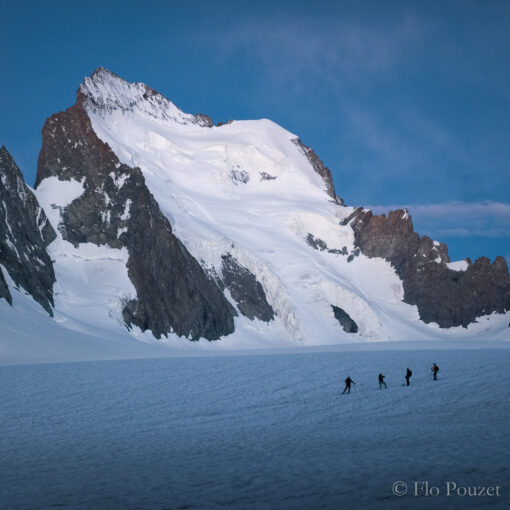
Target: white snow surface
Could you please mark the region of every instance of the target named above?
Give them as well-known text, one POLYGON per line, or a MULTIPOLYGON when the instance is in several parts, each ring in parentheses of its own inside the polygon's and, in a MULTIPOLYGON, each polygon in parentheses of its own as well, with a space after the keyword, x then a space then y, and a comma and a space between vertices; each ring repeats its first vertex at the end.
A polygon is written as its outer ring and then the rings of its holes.
MULTIPOLYGON (((149 331, 127 330, 122 319, 123 304, 137 295, 126 271, 127 251, 89 244, 75 246, 63 240, 59 228, 62 210, 83 193, 83 182, 59 180, 55 177, 44 179, 35 192, 58 236, 49 248, 56 272, 54 319, 37 312, 24 322, 22 310, 38 308, 27 295, 15 290, 14 311, 3 301, 0 307, 1 324, 12 324, 11 335, 0 331, 0 345, 6 362, 89 359, 159 355, 177 350, 191 351, 271 348, 373 342, 441 339, 510 340, 510 314, 485 316, 467 328, 444 329, 420 321, 417 308, 402 302, 403 286, 390 264, 382 259, 369 259, 361 254, 348 263, 347 256, 313 249, 306 241, 308 233, 325 242, 330 249, 354 251, 353 229, 339 224, 354 209, 333 204, 323 181, 293 141, 297 137, 269 120, 238 121, 218 127, 206 127, 194 116, 181 112, 173 103, 142 84, 131 84, 102 69, 80 86, 95 133, 113 149, 121 162, 142 169, 147 184, 180 240, 205 269, 221 274, 221 256, 229 252, 258 278, 276 314, 275 320, 267 323, 240 316, 235 319, 236 332, 215 342, 191 342, 172 333, 158 342, 149 331), (331 304, 344 309, 360 327, 357 334, 346 333, 334 317, 331 304), (63 335, 69 339, 68 349, 55 339, 63 335), (103 350, 98 340, 106 342, 103 350)), ((121 188, 128 176, 120 176, 114 183, 121 188)), ((126 203, 123 219, 130 216, 130 203, 126 203)))
POLYGON ((456 261, 447 263, 447 266, 451 269, 455 271, 465 271, 468 269, 469 265, 467 261, 468 260, 459 260, 461 261, 456 261))
POLYGON ((377 350, 382 344, 353 345, 351 351, 281 355, 183 357, 164 359, 69 363, 0 367, 0 400, 2 404, 0 426, 0 468, 2 475, 2 508, 13 510, 55 509, 126 510, 196 509, 277 510, 353 509, 357 510, 510 508, 510 427, 510 366, 507 343, 495 349, 377 350), (445 496, 445 482, 453 482, 460 486, 501 486, 500 497, 445 496), (426 482, 442 491, 438 497, 413 496, 414 482, 426 482), (392 485, 399 480, 408 484, 409 494, 399 497, 392 495, 392 485), (351 394, 342 396, 343 382, 349 374, 356 383, 351 394), (406 366, 412 369, 411 387, 402 387, 406 366), (388 389, 378 390, 377 373, 385 373, 388 389), (433 381, 429 368, 435 361, 440 367, 437 381, 433 381))

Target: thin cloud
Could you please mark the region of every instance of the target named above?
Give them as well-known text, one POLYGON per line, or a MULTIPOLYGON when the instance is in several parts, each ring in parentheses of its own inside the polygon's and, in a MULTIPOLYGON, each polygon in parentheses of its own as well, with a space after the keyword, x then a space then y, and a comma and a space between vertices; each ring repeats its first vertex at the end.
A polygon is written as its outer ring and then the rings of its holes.
POLYGON ((318 24, 297 18, 270 20, 258 20, 240 25, 229 30, 219 30, 200 35, 220 49, 219 59, 226 67, 243 52, 263 66, 265 73, 273 80, 282 82, 291 87, 298 86, 301 78, 315 78, 335 87, 341 86, 345 80, 354 81, 359 84, 359 78, 367 74, 380 74, 390 71, 399 63, 410 56, 410 47, 420 39, 423 31, 419 23, 413 17, 404 17, 385 29, 378 27, 335 20, 318 24))
POLYGON ((410 212, 414 222, 420 225, 420 232, 435 238, 448 237, 480 237, 499 238, 510 237, 510 204, 486 201, 473 203, 457 202, 451 202, 435 204, 395 204, 384 206, 377 205, 368 207, 378 214, 386 213, 390 210, 406 208, 410 212))
POLYGON ((470 203, 455 201, 436 204, 418 204, 400 205, 394 204, 381 206, 381 205, 370 206, 372 210, 383 212, 396 208, 400 208, 404 207, 414 211, 422 216, 433 217, 440 217, 444 219, 445 215, 468 216, 479 215, 503 218, 507 218, 510 224, 510 204, 492 201, 486 201, 470 203))

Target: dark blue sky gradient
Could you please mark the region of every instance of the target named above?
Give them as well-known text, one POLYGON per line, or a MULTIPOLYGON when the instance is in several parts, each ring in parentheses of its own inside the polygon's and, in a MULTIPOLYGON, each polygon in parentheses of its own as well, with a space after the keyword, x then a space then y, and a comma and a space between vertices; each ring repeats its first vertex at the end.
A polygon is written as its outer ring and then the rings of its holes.
POLYGON ((48 116, 73 104, 80 81, 101 64, 130 81, 143 81, 164 94, 186 112, 210 114, 214 121, 268 117, 300 136, 304 143, 312 146, 333 172, 337 192, 351 205, 409 205, 417 228, 449 244, 452 258, 510 255, 510 207, 499 207, 510 202, 510 2, 389 2, 341 1, 287 2, 189 1, 2 2, 0 40, 2 75, 0 82, 0 144, 6 145, 22 169, 29 184, 34 183, 41 127, 48 116), (436 213, 429 216, 425 207, 416 207, 431 204, 436 207, 436 213), (469 204, 487 203, 487 208, 474 208, 470 216, 469 204))

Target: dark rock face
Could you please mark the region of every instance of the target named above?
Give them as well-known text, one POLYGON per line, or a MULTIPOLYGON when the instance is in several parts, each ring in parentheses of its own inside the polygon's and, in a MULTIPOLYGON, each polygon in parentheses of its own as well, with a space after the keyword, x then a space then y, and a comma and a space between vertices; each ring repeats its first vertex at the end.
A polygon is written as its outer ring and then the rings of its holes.
POLYGON ((336 319, 341 324, 344 331, 350 333, 354 333, 358 332, 358 327, 355 321, 342 309, 334 305, 331 305, 336 319))
POLYGON ((274 319, 274 311, 267 301, 262 285, 256 279, 255 275, 241 265, 231 254, 222 255, 222 267, 223 283, 229 290, 238 307, 240 312, 251 320, 257 319, 268 322, 274 319))
POLYGON ((242 184, 246 184, 249 182, 250 178, 248 173, 244 170, 242 170, 237 164, 237 167, 231 169, 231 173, 230 175, 232 182, 236 185, 242 184))
POLYGON ((213 123, 212 118, 205 114, 197 114, 193 117, 195 117, 196 121, 197 124, 202 126, 205 127, 213 127, 213 123))
POLYGON ((343 246, 341 249, 337 248, 328 248, 327 244, 323 239, 317 238, 312 234, 308 233, 305 239, 308 245, 317 250, 322 251, 326 251, 331 254, 348 256, 347 261, 350 262, 356 257, 359 256, 360 252, 359 248, 355 248, 349 255, 348 250, 346 246, 343 246))
POLYGON ((326 184, 326 191, 335 202, 339 205, 345 205, 343 199, 336 195, 336 193, 332 177, 331 172, 323 163, 312 148, 305 145, 299 138, 292 139, 292 141, 301 151, 305 156, 313 167, 314 171, 320 175, 326 184))
POLYGON ((208 278, 200 265, 174 235, 170 224, 147 187, 140 169, 121 164, 109 146, 100 140, 94 132, 84 105, 85 96, 79 90, 76 104, 64 112, 55 114, 47 120, 43 129, 43 144, 39 157, 36 185, 49 176, 55 176, 62 180, 74 179, 83 183, 84 193, 65 209, 61 229, 63 237, 75 246, 86 242, 118 248, 126 247, 129 254, 127 266, 129 276, 137 292, 137 299, 125 304, 123 314, 126 324, 139 326, 143 330, 150 330, 158 338, 170 332, 195 340, 201 338, 212 340, 234 332, 234 310, 214 281, 208 278))
POLYGON ((428 236, 420 237, 414 230, 410 215, 404 210, 391 211, 388 215, 373 215, 371 211, 358 208, 343 222, 352 226, 355 236, 355 243, 367 257, 382 257, 392 264, 403 283, 405 302, 417 306, 422 320, 427 323, 436 322, 441 327, 466 326, 478 317, 494 312, 503 313, 510 309, 510 277, 505 259, 498 256, 493 263, 485 257, 480 258, 474 263, 468 260, 468 267, 466 271, 454 271, 445 264, 450 261, 446 244, 435 244, 428 236))
MULTIPOLYGON (((53 298, 53 286, 55 278, 52 262, 46 250, 47 246, 55 239, 56 235, 33 193, 26 185, 20 170, 5 147, 0 147, 0 262, 6 269, 17 286, 21 287, 27 292, 52 316, 53 298)), ((12 304, 12 299, 3 274, 0 269, 0 295, 12 304)))
POLYGON ((232 124, 235 121, 232 119, 230 119, 225 122, 221 121, 219 121, 217 122, 216 127, 219 127, 232 124))
POLYGON ((12 297, 4 277, 2 270, 0 268, 0 299, 6 299, 8 303, 12 305, 12 297))
POLYGON ((260 175, 260 180, 262 181, 267 180, 265 181, 276 180, 278 176, 274 176, 266 172, 262 172, 258 175, 260 175))
MULTIPOLYGON (((307 244, 313 248, 320 251, 323 251, 328 249, 326 242, 319 238, 315 238, 314 234, 308 233, 306 240, 307 244)), ((332 250, 327 250, 330 251, 332 250)))

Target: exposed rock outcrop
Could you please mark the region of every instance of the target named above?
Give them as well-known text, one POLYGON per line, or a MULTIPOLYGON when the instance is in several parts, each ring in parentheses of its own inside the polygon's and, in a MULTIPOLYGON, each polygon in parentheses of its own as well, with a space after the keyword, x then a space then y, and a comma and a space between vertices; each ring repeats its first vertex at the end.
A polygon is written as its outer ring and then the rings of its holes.
POLYGON ((250 178, 248 172, 242 169, 241 169, 238 164, 236 168, 232 168, 231 171, 230 177, 234 185, 246 184, 249 182, 250 178))
MULTIPOLYGON (((52 115, 46 122, 43 129, 43 145, 39 156, 36 186, 45 178, 55 176, 62 180, 74 179, 82 182, 85 192, 63 211, 62 236, 76 246, 86 242, 118 248, 126 247, 129 254, 127 266, 129 276, 137 292, 137 298, 126 304, 122 313, 126 324, 139 326, 143 330, 150 330, 158 338, 170 332, 195 340, 202 337, 211 340, 233 333, 235 311, 216 284, 207 277, 200 265, 174 235, 170 224, 147 187, 141 170, 121 163, 108 145, 101 141, 95 133, 84 105, 85 101, 96 108, 112 108, 112 97, 87 96, 88 91, 100 86, 87 78, 78 92, 76 104, 64 112, 52 115)), ((167 106, 156 92, 137 83, 142 97, 144 93, 156 105, 167 106)), ((103 72, 97 79, 108 80, 108 75, 103 72)), ((169 115, 164 110, 161 115, 169 115)))
POLYGON ((322 251, 326 251, 331 254, 348 256, 347 261, 350 262, 356 257, 359 256, 360 252, 359 248, 356 248, 349 254, 346 246, 344 246, 340 249, 341 248, 328 248, 327 244, 323 239, 317 238, 312 234, 308 233, 305 239, 308 245, 317 250, 322 251))
POLYGON ((219 127, 229 125, 233 123, 235 121, 232 119, 230 119, 225 122, 221 121, 219 121, 216 123, 216 127, 219 127))
POLYGON ((0 269, 0 299, 5 299, 8 303, 12 305, 12 297, 11 295, 7 284, 1 268, 0 269))
POLYGON ((243 266, 230 254, 222 255, 222 270, 223 282, 237 305, 240 312, 251 320, 257 319, 268 322, 274 319, 274 311, 268 302, 262 286, 253 273, 243 266))
POLYGON ((339 205, 345 205, 343 199, 336 195, 336 193, 331 172, 323 163, 312 148, 303 144, 299 138, 296 138, 291 141, 298 147, 308 160, 316 173, 320 175, 326 184, 326 190, 330 197, 339 205))
POLYGON ((436 322, 441 327, 466 326, 478 317, 496 312, 503 313, 510 309, 510 277, 505 259, 498 256, 492 264, 488 258, 481 257, 474 263, 468 260, 467 269, 459 271, 449 268, 447 264, 450 261, 446 244, 433 242, 427 235, 422 237, 415 233, 410 215, 406 210, 391 211, 388 215, 375 215, 369 210, 358 208, 342 223, 350 223, 354 231, 356 244, 367 257, 382 257, 392 264, 403 283, 405 302, 417 306, 422 320, 427 323, 436 322))
POLYGON ((203 114, 200 113, 195 115, 196 123, 201 126, 206 127, 213 127, 213 122, 210 116, 203 114))
MULTIPOLYGON (((3 145, 0 149, 0 262, 5 268, 16 285, 28 292, 51 316, 54 303, 53 298, 53 285, 55 281, 53 265, 46 248, 55 239, 56 235, 32 191, 28 187, 25 183, 21 172, 7 149, 3 145)), ((5 278, 0 268, 0 295, 12 304, 12 297, 5 281, 5 278)))
POLYGON ((316 238, 313 234, 309 233, 308 232, 306 239, 307 244, 313 248, 320 251, 323 251, 328 249, 326 242, 319 238, 316 238))
POLYGON ((260 175, 260 179, 261 181, 265 181, 276 180, 278 176, 274 176, 264 171, 259 174, 260 175))
POLYGON ((358 326, 354 320, 350 317, 348 313, 341 308, 331 304, 334 314, 334 315, 337 320, 341 325, 344 331, 348 333, 358 333, 358 326))

